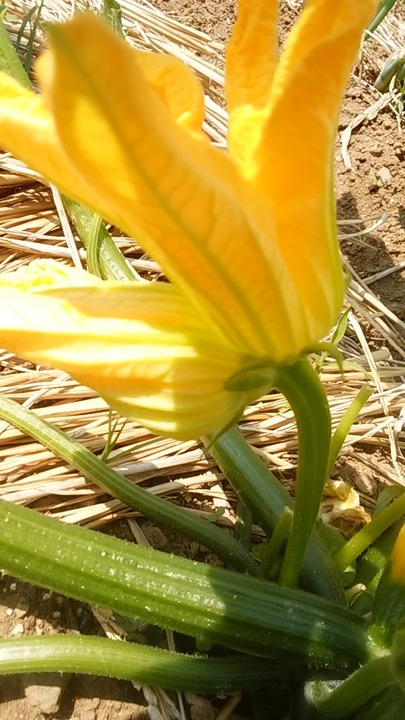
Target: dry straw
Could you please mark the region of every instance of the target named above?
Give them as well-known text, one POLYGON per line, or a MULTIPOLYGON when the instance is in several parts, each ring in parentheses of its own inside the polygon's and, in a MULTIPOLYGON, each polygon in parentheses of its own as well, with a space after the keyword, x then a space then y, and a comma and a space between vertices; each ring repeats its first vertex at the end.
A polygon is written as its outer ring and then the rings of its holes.
MULTIPOLYGON (((103 453, 112 426, 117 439, 107 461, 116 469, 152 492, 191 507, 198 513, 209 515, 216 509, 223 513, 220 522, 231 526, 235 519, 233 494, 215 464, 198 442, 183 443, 157 438, 135 423, 117 418, 93 392, 78 385, 61 372, 34 366, 0 350, 0 392, 32 409, 67 432, 97 454, 103 453)), ((364 281, 351 269, 353 280, 346 296, 350 311, 347 331, 340 345, 346 360, 346 369, 342 377, 334 362, 326 360, 321 373, 327 391, 335 427, 361 387, 367 382, 375 391, 353 426, 344 446, 340 462, 358 473, 358 488, 370 498, 363 497, 365 506, 372 508, 376 479, 385 485, 403 481, 405 440, 401 425, 405 391, 405 325, 372 292, 374 278, 364 281)), ((103 493, 37 443, 5 423, 0 423, 0 493, 5 499, 31 506, 72 523, 100 526, 116 518, 133 516, 137 514, 103 493)), ((6 154, 0 155, 0 269, 11 271, 35 258, 50 257, 70 262, 76 252, 76 262, 84 260, 85 255, 76 238, 68 240, 53 193, 34 173, 6 154)), ((226 120, 223 99, 223 46, 202 33, 191 29, 153 9, 151 4, 122 0, 123 26, 130 42, 142 48, 172 53, 181 58, 198 74, 205 88, 207 112, 206 129, 215 143, 225 146, 226 120)), ((247 409, 241 424, 243 433, 259 454, 268 461, 270 467, 291 489, 296 460, 297 440, 293 415, 279 393, 271 393, 247 409)), ((159 276, 159 269, 131 239, 118 237, 117 242, 136 271, 149 279, 159 276)), ((46 0, 41 13, 45 20, 68 18, 75 9, 83 9, 89 3, 46 0)), ((8 7, 13 16, 8 28, 15 38, 22 20, 33 6, 32 2, 9 0, 8 7)), ((36 54, 45 42, 39 28, 34 49, 36 54)), ((26 24, 22 45, 27 44, 31 27, 26 24)), ((391 33, 384 25, 380 32, 391 33)))

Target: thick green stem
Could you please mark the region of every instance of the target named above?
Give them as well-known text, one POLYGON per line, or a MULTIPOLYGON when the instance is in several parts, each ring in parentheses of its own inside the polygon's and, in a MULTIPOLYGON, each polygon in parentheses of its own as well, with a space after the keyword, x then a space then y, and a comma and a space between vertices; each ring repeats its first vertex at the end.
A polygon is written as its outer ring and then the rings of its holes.
POLYGON ((378 695, 373 698, 364 706, 358 710, 354 718, 350 718, 350 720, 402 720, 405 716, 405 696, 398 686, 391 686, 378 695))
POLYGON ((261 575, 258 566, 251 554, 233 537, 205 519, 199 518, 135 485, 108 466, 87 449, 59 429, 12 400, 0 396, 0 417, 37 440, 42 444, 81 472, 85 477, 124 503, 159 522, 177 530, 198 541, 218 555, 225 563, 242 572, 248 572, 255 575, 261 575))
POLYGON ((329 409, 325 392, 317 374, 306 359, 291 366, 281 369, 276 380, 277 387, 285 396, 290 403, 296 419, 299 445, 298 458, 298 466, 295 487, 294 515, 280 576, 281 585, 296 586, 301 570, 302 562, 318 515, 328 467, 331 439, 331 423, 329 409))
POLYGON ((374 543, 376 539, 400 518, 405 512, 405 493, 403 493, 390 504, 377 514, 373 518, 371 522, 363 528, 354 536, 338 551, 334 557, 335 563, 339 570, 343 571, 347 566, 351 564, 370 546, 374 543))
POLYGON ((100 223, 94 232, 98 217, 91 211, 67 197, 63 196, 63 203, 69 217, 75 226, 82 242, 88 253, 89 271, 109 280, 128 281, 140 280, 140 276, 132 269, 108 232, 104 224, 100 223))
MULTIPOLYGON (((278 520, 285 508, 293 509, 293 500, 277 479, 271 472, 243 438, 238 429, 234 427, 222 435, 213 442, 209 439, 205 441, 213 458, 222 470, 240 498, 251 510, 256 521, 260 523, 266 533, 270 537, 278 520)), ((343 585, 326 546, 315 531, 309 541, 302 565, 302 580, 307 589, 341 604, 345 604, 343 585)))
POLYGON ((314 683, 310 685, 312 698, 317 710, 328 718, 339 720, 350 716, 369 700, 382 691, 396 682, 390 668, 390 656, 384 656, 370 661, 354 673, 346 680, 341 683, 338 687, 329 693, 327 689, 327 683, 314 683))
POLYGON ((69 636, 28 637, 0 640, 0 675, 31 672, 68 672, 113 677, 164 688, 202 693, 214 693, 226 691, 247 689, 264 685, 270 680, 280 675, 281 671, 266 661, 251 657, 235 656, 212 658, 188 655, 121 641, 115 641, 104 638, 70 635, 69 636))
POLYGON ((345 608, 303 591, 280 587, 267 581, 145 548, 78 526, 66 524, 33 511, 4 501, 0 501, 0 567, 9 574, 80 600, 107 608, 114 612, 199 638, 204 644, 212 642, 243 652, 269 657, 304 668, 311 667, 317 677, 343 677, 369 659, 372 650, 363 620, 345 608))

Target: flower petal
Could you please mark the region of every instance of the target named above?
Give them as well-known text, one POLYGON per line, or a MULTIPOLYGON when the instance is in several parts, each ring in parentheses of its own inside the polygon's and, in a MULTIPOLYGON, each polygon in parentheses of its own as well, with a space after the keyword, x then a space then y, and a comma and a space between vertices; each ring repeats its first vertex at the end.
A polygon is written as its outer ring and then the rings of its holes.
POLYGON ((228 110, 231 114, 234 109, 242 105, 249 105, 256 109, 263 108, 267 104, 272 81, 278 60, 278 12, 279 0, 238 0, 237 9, 237 17, 226 52, 226 94, 228 110))
MULTIPOLYGON (((0 340, 11 351, 34 362, 62 368, 80 382, 94 389, 114 408, 160 434, 185 439, 220 430, 240 415, 245 405, 252 399, 252 391, 230 392, 225 389, 225 382, 242 366, 243 360, 212 327, 203 324, 184 298, 171 285, 161 284, 94 282, 90 277, 88 286, 67 287, 60 284, 59 274, 55 273, 55 288, 50 284, 39 287, 35 280, 31 290, 27 290, 28 280, 24 273, 15 273, 20 279, 0 286, 0 340)), ((265 391, 266 387, 254 390, 254 398, 265 391)), ((47 279, 53 274, 50 268, 47 279)))
POLYGON ((0 273, 0 286, 9 286, 17 288, 21 290, 28 290, 35 292, 64 287, 102 285, 104 281, 98 277, 87 272, 65 265, 60 262, 50 259, 38 259, 32 261, 29 265, 19 267, 16 271, 0 273))
POLYGON ((321 307, 332 318, 342 301, 343 285, 336 235, 333 189, 333 154, 339 111, 346 83, 359 46, 362 31, 372 17, 376 6, 375 0, 308 0, 299 20, 288 37, 285 48, 274 74, 266 121, 262 126, 262 138, 256 149, 254 173, 251 177, 252 185, 268 196, 274 210, 276 234, 282 254, 308 311, 308 318, 315 318, 321 307))
MULTIPOLYGON (((263 354, 265 332, 258 307, 250 307, 248 287, 259 283, 261 295, 265 288, 272 288, 268 298, 260 297, 261 306, 269 305, 275 300, 273 271, 263 260, 263 249, 257 248, 255 218, 246 217, 245 209, 249 188, 240 188, 240 179, 225 154, 212 147, 208 140, 186 132, 176 123, 143 73, 136 53, 91 15, 84 15, 65 25, 54 25, 50 29, 52 67, 41 75, 43 91, 52 113, 62 145, 69 149, 70 156, 86 177, 97 178, 95 185, 110 220, 138 239, 147 252, 158 261, 169 278, 184 290, 201 311, 208 312, 236 344, 257 349, 263 354), (91 127, 91 135, 84 130, 91 127)), ((266 227, 265 240, 267 245, 269 234, 266 227)))
MULTIPOLYGON (((178 284, 203 314, 208 314, 235 345, 261 356, 268 356, 277 362, 293 356, 318 339, 300 331, 300 303, 273 238, 272 216, 264 205, 259 219, 256 210, 256 200, 227 157, 193 132, 187 132, 175 122, 167 107, 145 76, 138 61, 138 54, 93 15, 80 15, 71 22, 51 28, 51 50, 39 67, 44 92, 42 102, 25 93, 14 84, 15 100, 6 96, 0 100, 0 143, 50 179, 66 193, 106 217, 141 242, 146 251, 160 263, 169 278, 178 284), (294 327, 285 316, 285 295, 294 313, 294 327), (68 168, 70 160, 75 164, 75 172, 68 168), (15 113, 15 101, 20 111, 15 113)), ((9 80, 0 75, 0 85, 9 85, 9 80)))
POLYGON ((197 134, 201 134, 201 130, 205 115, 204 97, 202 87, 196 76, 185 64, 175 57, 154 53, 136 51, 137 62, 144 76, 152 86, 166 106, 177 124, 197 134))
MULTIPOLYGON (((342 281, 337 261, 336 238, 332 266, 326 266, 325 257, 329 254, 319 247, 320 272, 325 271, 325 284, 311 285, 314 273, 302 282, 296 273, 297 262, 293 261, 291 273, 285 243, 291 242, 301 259, 306 252, 304 242, 299 248, 294 236, 277 238, 271 199, 244 181, 226 155, 212 147, 197 131, 186 129, 174 120, 167 102, 145 76, 136 52, 92 15, 83 15, 64 25, 53 26, 51 33, 52 50, 40 67, 44 96, 40 111, 49 127, 49 137, 41 130, 35 134, 35 118, 16 116, 13 102, 0 100, 0 142, 48 177, 65 192, 98 212, 139 240, 146 251, 158 261, 170 279, 179 286, 209 323, 214 322, 234 346, 249 354, 278 363, 294 360, 328 331, 340 308, 342 281), (54 162, 59 149, 61 156, 59 167, 54 162), (74 163, 76 172, 69 172, 68 162, 74 163)), ((301 215, 299 224, 293 228, 299 238, 306 220, 301 215)), ((24 95, 28 116, 31 105, 24 95)))
POLYGON ((0 142, 1 146, 14 154, 43 175, 47 179, 56 183, 61 190, 65 190, 68 195, 71 188, 75 188, 75 196, 80 197, 85 197, 92 191, 87 182, 72 164, 56 136, 53 120, 47 111, 41 98, 22 86, 4 72, 0 72, 0 142))
POLYGON ((290 33, 274 75, 268 107, 268 120, 263 128, 261 143, 257 150, 258 171, 255 184, 276 199, 284 198, 286 189, 302 194, 316 177, 323 187, 325 173, 319 171, 325 166, 330 173, 331 148, 334 141, 343 93, 359 47, 361 35, 376 7, 376 0, 363 0, 356 2, 349 0, 307 0, 300 18, 290 33), (293 168, 299 169, 303 177, 309 177, 310 182, 298 184, 293 168), (285 173, 286 162, 292 171, 285 173))
POLYGON ((268 103, 272 82, 278 59, 278 12, 279 0, 238 0, 237 9, 237 17, 226 52, 225 81, 225 92, 229 117, 228 150, 244 175, 249 176, 250 162, 262 134, 261 126, 266 117, 265 109, 268 103))

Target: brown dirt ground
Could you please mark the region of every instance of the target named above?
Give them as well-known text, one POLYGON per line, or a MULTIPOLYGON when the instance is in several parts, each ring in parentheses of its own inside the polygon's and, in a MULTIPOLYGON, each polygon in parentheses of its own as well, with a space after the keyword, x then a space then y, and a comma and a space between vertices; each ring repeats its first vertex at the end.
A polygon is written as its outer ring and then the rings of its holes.
MULTIPOLYGON (((342 161, 339 139, 336 150, 336 192, 338 217, 342 220, 360 219, 362 228, 366 227, 371 219, 387 213, 389 218, 381 227, 366 238, 366 244, 353 240, 342 242, 342 250, 356 272, 364 279, 405 261, 405 190, 404 143, 394 112, 387 106, 372 120, 367 120, 354 130, 349 148, 353 169, 347 170, 342 161)), ((61 694, 59 706, 55 711, 44 713, 25 697, 23 684, 20 677, 3 678, 0 684, 0 720, 40 720, 45 717, 64 720, 142 720, 148 717, 147 704, 140 693, 129 683, 80 676, 69 678, 61 694)), ((88 609, 80 604, 5 577, 0 586, 0 636, 7 637, 25 632, 39 634, 60 631, 102 632, 88 609)), ((184 23, 209 33, 221 42, 227 39, 234 17, 235 3, 231 0, 219 3, 215 0, 153 0, 155 6, 184 23)), ((341 114, 340 130, 344 129, 351 120, 370 105, 370 91, 365 89, 364 81, 372 83, 378 73, 377 66, 366 59, 362 66, 358 66, 352 76, 341 114)), ((374 289, 388 307, 405 320, 405 272, 397 271, 374 284, 374 289)), ((200 705, 194 701, 186 706, 188 716, 194 720, 210 720, 218 715, 214 705, 202 700, 200 705)), ((281 2, 281 38, 285 36, 296 16, 296 12, 287 2, 281 2)), ((405 10, 402 6, 397 11, 405 22, 405 10)), ((162 534, 158 531, 157 545, 162 544, 162 534)), ((153 542, 153 532, 149 532, 149 539, 153 542)), ((232 714, 234 720, 242 715, 232 714)), ((373 342, 378 345, 378 337, 373 342)))

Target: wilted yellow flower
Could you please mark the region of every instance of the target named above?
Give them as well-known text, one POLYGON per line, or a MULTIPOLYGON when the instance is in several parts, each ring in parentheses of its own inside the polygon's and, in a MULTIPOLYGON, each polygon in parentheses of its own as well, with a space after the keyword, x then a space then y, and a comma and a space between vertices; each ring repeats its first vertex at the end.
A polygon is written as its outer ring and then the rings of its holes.
POLYGON ((36 96, 3 74, 0 79, 0 144, 33 167, 68 195, 85 204, 138 240, 145 250, 158 261, 171 282, 154 284, 101 282, 50 268, 30 282, 25 273, 5 277, 0 292, 0 343, 16 353, 40 363, 58 366, 97 391, 115 408, 160 433, 186 438, 220 429, 238 417, 245 406, 271 387, 279 366, 294 362, 330 330, 342 306, 343 282, 335 225, 333 189, 333 149, 340 103, 362 32, 375 10, 376 0, 308 0, 279 58, 277 46, 277 0, 240 0, 237 19, 226 56, 226 95, 229 113, 228 154, 212 146, 202 130, 204 103, 202 87, 190 71, 175 58, 134 50, 90 13, 49 28, 50 50, 41 57, 36 68, 42 95, 36 96))

